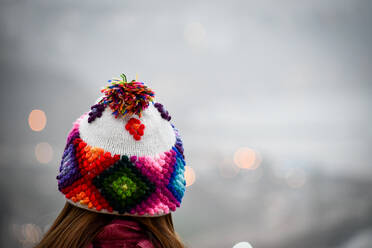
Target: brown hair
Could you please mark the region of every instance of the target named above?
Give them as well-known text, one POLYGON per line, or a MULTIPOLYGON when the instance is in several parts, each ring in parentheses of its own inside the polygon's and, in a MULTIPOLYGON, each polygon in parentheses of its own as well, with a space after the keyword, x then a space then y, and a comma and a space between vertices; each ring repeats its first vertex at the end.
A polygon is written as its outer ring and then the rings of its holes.
MULTIPOLYGON (((95 237, 105 225, 109 224, 113 219, 118 218, 118 216, 98 213, 85 210, 66 203, 64 207, 52 225, 39 244, 34 248, 43 248, 47 247, 62 248, 72 247, 73 248, 83 248, 93 241, 95 237)), ((174 228, 171 214, 166 214, 168 215, 157 217, 134 217, 124 216, 119 218, 121 218, 135 221, 139 223, 145 231, 150 241, 158 248, 185 248, 175 231, 174 228)))

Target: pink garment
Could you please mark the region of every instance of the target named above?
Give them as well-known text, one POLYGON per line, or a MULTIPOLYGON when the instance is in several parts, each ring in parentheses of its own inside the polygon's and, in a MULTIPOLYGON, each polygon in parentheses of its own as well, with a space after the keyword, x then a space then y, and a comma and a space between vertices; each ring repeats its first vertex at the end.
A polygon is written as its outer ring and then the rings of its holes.
POLYGON ((98 234, 92 243, 87 246, 87 248, 154 248, 154 245, 150 242, 138 223, 133 221, 132 221, 118 219, 113 221, 109 224, 104 227, 102 231, 98 234))

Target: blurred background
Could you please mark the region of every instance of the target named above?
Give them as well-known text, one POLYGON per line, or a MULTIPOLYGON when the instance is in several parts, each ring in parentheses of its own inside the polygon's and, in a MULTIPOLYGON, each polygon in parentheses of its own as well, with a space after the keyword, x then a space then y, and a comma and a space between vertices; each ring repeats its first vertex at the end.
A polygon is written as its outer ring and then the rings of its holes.
POLYGON ((99 90, 110 79, 125 72, 130 80, 138 74, 139 80, 147 83, 157 94, 157 100, 165 105, 171 114, 173 122, 181 131, 186 149, 188 186, 182 207, 174 215, 176 229, 189 247, 290 248, 372 248, 372 172, 370 168, 372 137, 371 120, 372 66, 372 0, 297 1, 291 0, 233 1, 88 1, 2 0, 0 6, 1 123, 0 152, 0 247, 33 247, 63 207, 64 198, 57 190, 56 175, 68 132, 74 120, 89 109, 99 95, 99 90))

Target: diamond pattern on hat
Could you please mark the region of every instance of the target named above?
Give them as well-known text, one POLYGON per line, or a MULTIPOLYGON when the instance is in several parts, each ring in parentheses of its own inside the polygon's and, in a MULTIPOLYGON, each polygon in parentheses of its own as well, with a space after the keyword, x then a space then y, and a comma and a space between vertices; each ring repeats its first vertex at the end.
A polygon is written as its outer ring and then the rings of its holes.
POLYGON ((120 215, 125 212, 129 212, 133 207, 147 198, 154 192, 155 186, 146 177, 141 174, 127 157, 123 156, 121 160, 117 161, 113 166, 107 169, 93 179, 93 184, 100 190, 103 197, 107 200, 114 210, 118 211, 120 215))

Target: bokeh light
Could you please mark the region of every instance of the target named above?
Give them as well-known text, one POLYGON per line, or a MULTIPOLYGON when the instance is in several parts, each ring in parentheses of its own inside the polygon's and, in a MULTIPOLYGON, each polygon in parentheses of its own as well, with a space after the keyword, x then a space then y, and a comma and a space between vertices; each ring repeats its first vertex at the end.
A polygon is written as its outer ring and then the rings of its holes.
POLYGON ((232 247, 235 248, 253 248, 253 247, 250 243, 246 242, 240 242, 236 244, 232 247))
POLYGON ((195 173, 194 169, 189 166, 185 166, 185 170, 184 174, 186 182, 186 187, 191 186, 195 181, 195 173))
POLYGON ((31 130, 36 131, 38 132, 43 130, 44 129, 46 125, 47 119, 45 112, 41 110, 37 109, 31 111, 28 118, 28 122, 31 129, 31 130))
POLYGON ((40 163, 44 163, 44 164, 48 163, 52 160, 53 156, 53 149, 50 144, 46 143, 47 142, 43 142, 38 144, 37 144, 35 148, 35 155, 37 159, 40 163))
POLYGON ((202 47, 206 45, 206 32, 202 24, 201 24, 197 22, 194 22, 187 25, 186 26, 184 32, 184 37, 186 41, 190 46, 195 47, 202 47))
POLYGON ((40 241, 42 234, 40 227, 34 224, 24 224, 26 225, 22 225, 22 234, 24 238, 24 242, 27 242, 35 244, 36 243, 39 241, 40 241))
POLYGON ((286 177, 286 181, 289 186, 293 188, 299 188, 303 186, 306 182, 306 176, 305 171, 299 168, 291 168, 287 173, 286 177))
POLYGON ((38 226, 34 224, 29 223, 27 224, 20 225, 16 224, 11 225, 14 237, 17 239, 24 248, 30 248, 35 246, 41 239, 43 234, 41 228, 38 226))
POLYGON ((234 155, 234 163, 240 168, 253 170, 258 168, 262 161, 261 157, 258 153, 258 152, 252 149, 246 147, 242 147, 237 150, 234 155))

